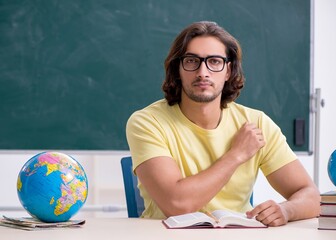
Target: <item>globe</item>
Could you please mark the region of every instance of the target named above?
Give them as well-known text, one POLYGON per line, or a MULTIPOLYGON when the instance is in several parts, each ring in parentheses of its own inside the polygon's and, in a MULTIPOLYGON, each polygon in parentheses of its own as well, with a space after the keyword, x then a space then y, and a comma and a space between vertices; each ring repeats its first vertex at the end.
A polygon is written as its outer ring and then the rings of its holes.
POLYGON ((336 149, 331 155, 329 159, 327 168, 328 170, 328 174, 330 179, 335 186, 336 186, 336 149))
POLYGON ((60 222, 67 221, 77 213, 86 202, 88 191, 88 181, 83 167, 72 157, 63 153, 55 152, 43 152, 34 156, 26 162, 18 174, 17 185, 17 191, 20 202, 30 215, 44 222, 60 222))

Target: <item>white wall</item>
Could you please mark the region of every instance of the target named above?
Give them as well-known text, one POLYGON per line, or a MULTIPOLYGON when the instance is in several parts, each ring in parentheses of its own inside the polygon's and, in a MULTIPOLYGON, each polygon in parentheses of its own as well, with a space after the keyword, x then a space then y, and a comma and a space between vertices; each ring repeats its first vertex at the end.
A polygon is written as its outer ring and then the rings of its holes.
MULTIPOLYGON (((321 97, 325 102, 325 106, 321 108, 320 119, 320 141, 319 156, 298 156, 313 179, 314 176, 314 157, 319 160, 318 183, 320 192, 325 192, 336 188, 329 179, 327 171, 327 163, 331 154, 336 148, 336 13, 336 0, 314 0, 314 15, 313 56, 313 72, 314 88, 321 88, 321 97)), ((283 199, 282 197, 269 187, 261 173, 256 185, 255 196, 255 202, 258 203, 268 198, 273 198, 279 201, 283 199)))
POLYGON ((336 13, 336 0, 315 0, 315 56, 314 60, 315 72, 314 76, 316 88, 321 88, 322 98, 325 99, 325 107, 321 109, 320 140, 320 169, 319 173, 320 177, 320 189, 322 192, 336 188, 331 182, 328 177, 327 170, 327 163, 330 156, 333 151, 336 150, 336 13))
MULTIPOLYGON (((314 50, 314 84, 315 88, 321 88, 322 96, 326 103, 321 112, 320 143, 319 188, 321 192, 327 191, 335 188, 328 177, 327 170, 327 162, 331 153, 336 149, 336 56, 336 0, 315 0, 314 23, 314 30, 315 32, 313 40, 314 50)), ((86 170, 89 180, 89 193, 86 205, 111 205, 125 206, 125 201, 120 164, 121 157, 129 155, 129 152, 113 152, 106 154, 70 153, 70 154, 78 160, 86 170)), ((0 159, 1 165, 0 172, 0 215, 5 213, 1 208, 3 206, 20 206, 16 192, 16 183, 18 172, 26 161, 31 157, 40 151, 34 152, 16 153, 0 152, 0 159)), ((255 204, 267 199, 272 198, 280 201, 282 198, 270 188, 263 177, 261 173, 255 188, 255 204)), ((314 156, 299 156, 301 161, 311 176, 313 177, 314 171, 314 156)), ((125 210, 114 213, 105 213, 109 216, 126 216, 125 210)), ((13 215, 13 211, 9 214, 13 215)))

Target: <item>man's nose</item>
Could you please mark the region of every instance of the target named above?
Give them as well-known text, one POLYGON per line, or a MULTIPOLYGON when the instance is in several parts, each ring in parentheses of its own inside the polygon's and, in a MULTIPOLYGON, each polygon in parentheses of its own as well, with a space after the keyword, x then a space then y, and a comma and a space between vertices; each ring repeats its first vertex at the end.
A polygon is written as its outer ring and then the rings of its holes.
POLYGON ((200 77, 205 77, 209 76, 209 70, 206 65, 205 61, 203 61, 200 63, 200 67, 197 70, 197 75, 200 77))

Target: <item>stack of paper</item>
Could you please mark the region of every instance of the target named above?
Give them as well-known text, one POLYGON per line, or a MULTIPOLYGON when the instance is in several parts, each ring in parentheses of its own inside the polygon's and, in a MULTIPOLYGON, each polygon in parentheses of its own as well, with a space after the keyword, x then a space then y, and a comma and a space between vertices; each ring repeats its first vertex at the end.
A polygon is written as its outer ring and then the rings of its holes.
POLYGON ((36 219, 31 217, 13 218, 12 218, 4 216, 3 217, 0 221, 0 226, 4 226, 14 228, 26 230, 38 230, 47 229, 64 228, 68 228, 79 227, 85 224, 85 220, 71 220, 64 222, 50 223, 42 222, 36 219))

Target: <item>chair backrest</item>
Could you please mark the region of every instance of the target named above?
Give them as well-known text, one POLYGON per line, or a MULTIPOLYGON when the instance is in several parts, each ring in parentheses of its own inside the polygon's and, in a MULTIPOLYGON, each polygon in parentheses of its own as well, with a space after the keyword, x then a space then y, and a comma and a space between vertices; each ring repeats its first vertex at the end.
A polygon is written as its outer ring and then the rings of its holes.
POLYGON ((132 158, 130 157, 125 157, 121 159, 121 165, 123 177, 125 193, 126 201, 128 216, 130 218, 135 218, 139 217, 142 213, 144 209, 144 203, 143 199, 140 194, 139 190, 137 186, 138 183, 137 178, 133 173, 132 166, 132 158))

